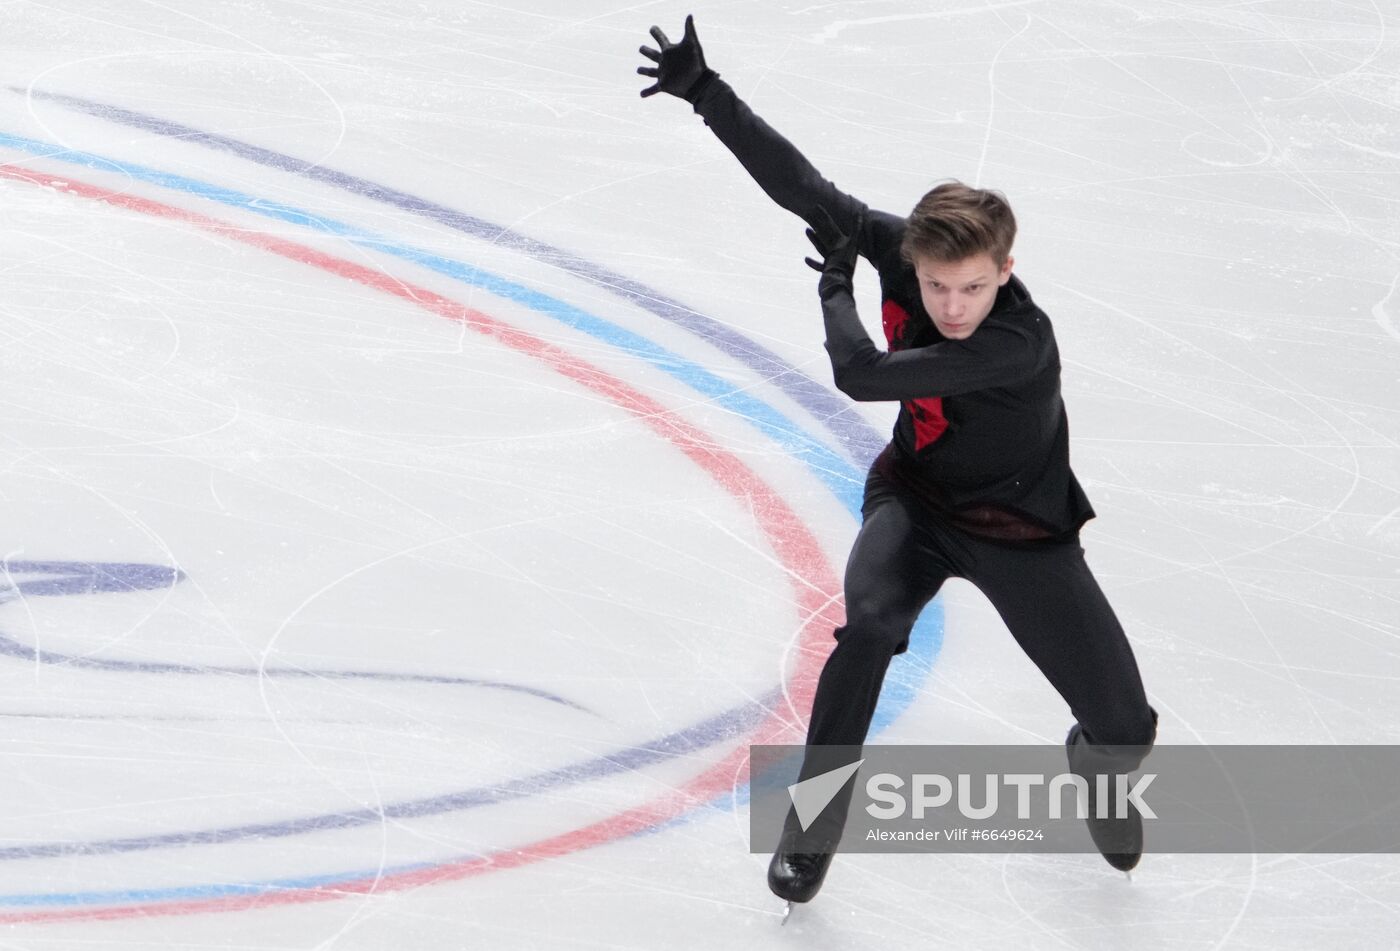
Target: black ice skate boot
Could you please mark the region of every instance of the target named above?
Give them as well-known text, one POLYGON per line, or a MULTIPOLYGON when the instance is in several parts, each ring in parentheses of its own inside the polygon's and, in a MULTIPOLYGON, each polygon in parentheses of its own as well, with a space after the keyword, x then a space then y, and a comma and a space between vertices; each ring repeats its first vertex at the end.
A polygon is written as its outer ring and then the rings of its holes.
POLYGON ((792 903, 806 903, 816 896, 821 887, 834 854, 835 844, 829 840, 817 842, 797 831, 787 831, 783 835, 768 869, 768 883, 771 891, 778 897, 792 903), (798 851, 804 849, 816 849, 816 851, 798 851))
MULTIPOLYGON (((1075 723, 1067 735, 1066 744, 1071 771, 1085 778, 1088 786, 1088 804, 1086 820, 1092 840, 1107 862, 1117 870, 1129 873, 1140 861, 1144 846, 1143 824, 1141 815, 1131 800, 1126 801, 1125 815, 1118 817, 1110 803, 1107 819, 1098 817, 1096 774, 1115 775, 1102 765, 1092 765, 1097 757, 1091 752, 1092 746, 1083 738, 1081 726, 1075 723)), ((1109 783, 1111 796, 1116 778, 1111 778, 1109 783)))

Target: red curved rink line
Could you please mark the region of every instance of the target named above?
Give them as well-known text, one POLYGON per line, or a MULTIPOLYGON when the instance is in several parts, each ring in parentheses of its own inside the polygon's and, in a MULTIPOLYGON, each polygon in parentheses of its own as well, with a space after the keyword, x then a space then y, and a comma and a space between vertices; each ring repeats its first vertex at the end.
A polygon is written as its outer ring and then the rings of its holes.
MULTIPOLYGON (((180 222, 269 252, 398 297, 432 313, 460 323, 519 352, 541 360, 557 372, 636 416, 642 423, 675 446, 733 495, 749 501, 758 525, 789 576, 803 622, 798 642, 798 663, 788 691, 795 707, 807 709, 824 654, 822 637, 841 622, 838 581, 815 539, 784 500, 736 457, 718 446, 713 440, 628 384, 551 344, 432 291, 298 243, 240 228, 187 210, 73 180, 69 175, 44 174, 13 166, 0 166, 0 177, 45 187, 61 179, 66 192, 151 216, 180 222)), ((709 801, 747 777, 746 743, 669 795, 592 824, 499 853, 389 876, 265 894, 94 908, 0 914, 0 923, 64 922, 237 911, 339 899, 347 896, 401 890, 524 866, 609 842, 647 829, 709 801)), ((753 730, 749 743, 789 742, 796 716, 785 719, 774 710, 753 730)))

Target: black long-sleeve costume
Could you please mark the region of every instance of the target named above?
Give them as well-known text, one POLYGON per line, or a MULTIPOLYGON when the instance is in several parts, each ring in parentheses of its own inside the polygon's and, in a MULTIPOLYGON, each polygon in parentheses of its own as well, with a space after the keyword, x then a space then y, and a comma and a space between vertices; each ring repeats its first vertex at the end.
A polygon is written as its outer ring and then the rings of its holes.
POLYGON ((913 489, 922 501, 966 531, 1006 539, 1070 537, 1095 514, 1069 466, 1068 423, 1060 393, 1060 361, 1051 323, 1016 276, 1000 289, 989 315, 966 340, 945 340, 923 308, 914 271, 899 253, 906 219, 886 212, 874 211, 824 178, 792 144, 753 113, 725 81, 712 74, 694 99, 694 109, 778 205, 814 224, 820 205, 847 234, 863 216, 864 224, 856 238, 859 252, 878 269, 882 300, 882 324, 890 350, 880 351, 865 332, 849 292, 834 293, 823 302, 826 338, 837 387, 857 401, 901 401, 892 443, 876 464, 881 473, 913 489))
MULTIPOLYGON (((826 342, 838 387, 854 399, 901 401, 894 436, 867 476, 860 529, 844 577, 847 623, 835 631, 837 645, 824 666, 814 698, 803 770, 806 778, 833 767, 819 750, 863 744, 890 658, 906 649, 915 619, 949 577, 965 577, 989 598, 1024 651, 1065 699, 1079 723, 1071 754, 1080 747, 1107 750, 1107 760, 1123 771, 1133 769, 1155 737, 1156 714, 1148 705, 1134 656, 1125 633, 1085 561, 1077 530, 1094 514, 1069 466, 1068 425, 1060 393, 1060 361, 1050 322, 1015 276, 1000 288, 989 315, 966 340, 944 339, 924 309, 913 269, 899 254, 906 220, 870 209, 823 178, 789 142, 756 116, 716 74, 709 73, 691 96, 695 109, 773 200, 815 226, 819 205, 847 235, 856 231, 857 249, 880 273, 883 327, 890 351, 880 352, 865 332, 847 288, 823 295, 826 342)), ((846 809, 840 796, 815 828, 837 836, 846 809)))

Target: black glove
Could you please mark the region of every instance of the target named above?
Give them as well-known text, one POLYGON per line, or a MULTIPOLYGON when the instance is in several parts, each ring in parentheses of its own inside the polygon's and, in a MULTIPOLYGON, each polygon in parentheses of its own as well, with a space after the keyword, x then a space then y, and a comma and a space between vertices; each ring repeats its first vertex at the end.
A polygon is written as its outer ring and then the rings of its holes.
POLYGON ((656 63, 657 67, 638 67, 638 74, 657 79, 655 84, 641 91, 641 97, 649 97, 660 90, 694 103, 703 89, 717 74, 708 68, 693 23, 693 16, 686 16, 683 40, 678 44, 672 44, 660 27, 652 26, 650 32, 660 47, 660 52, 643 45, 639 50, 641 54, 656 63))
POLYGON ((808 265, 822 274, 818 287, 820 298, 825 301, 834 291, 843 288, 850 291, 858 255, 857 238, 863 227, 864 211, 858 214, 853 234, 844 234, 824 207, 819 205, 816 210, 815 221, 816 229, 808 228, 805 233, 823 259, 822 264, 810 258, 804 259, 808 265))

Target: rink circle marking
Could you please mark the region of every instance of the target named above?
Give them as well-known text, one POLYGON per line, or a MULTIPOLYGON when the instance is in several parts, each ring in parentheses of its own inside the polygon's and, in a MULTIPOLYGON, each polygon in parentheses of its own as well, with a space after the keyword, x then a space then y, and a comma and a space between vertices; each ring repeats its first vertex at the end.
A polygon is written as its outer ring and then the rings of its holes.
MULTIPOLYGON (((100 101, 35 89, 31 86, 9 88, 28 99, 54 103, 104 121, 235 156, 246 161, 315 182, 421 217, 498 247, 515 251, 580 279, 698 337, 739 364, 748 367, 811 414, 859 463, 874 457, 887 440, 859 415, 846 400, 737 328, 676 301, 663 292, 605 266, 511 228, 370 179, 239 139, 100 101)), ((851 509, 858 510, 858 494, 851 509)))
MULTIPOLYGON (((275 236, 259 234, 184 209, 66 179, 65 192, 147 215, 178 221, 391 294, 447 319, 454 320, 521 353, 537 358, 557 372, 623 408, 675 446, 731 493, 755 500, 754 516, 780 560, 792 571, 795 596, 803 622, 798 667, 793 679, 809 692, 818 655, 812 642, 836 622, 827 612, 839 585, 818 544, 787 503, 728 451, 645 395, 558 347, 429 290, 388 277, 384 273, 275 236)), ((748 754, 742 745, 689 781, 682 791, 573 830, 497 854, 404 869, 394 874, 374 874, 328 883, 304 884, 268 893, 255 885, 256 895, 114 908, 0 916, 3 922, 125 917, 156 913, 180 914, 338 898, 349 894, 405 888, 508 868, 564 854, 640 831, 706 802, 731 786, 734 769, 748 754)), ((0 167, 0 177, 46 187, 53 176, 14 167, 0 167)), ((772 713, 754 732, 753 742, 772 741, 789 726, 784 719, 772 713)), ((126 892, 130 897, 156 892, 126 892)))
MULTIPOLYGON (((247 243, 253 244, 280 255, 377 288, 417 303, 427 297, 431 299, 432 306, 427 308, 452 319, 463 320, 489 336, 494 335, 508 345, 525 343, 527 348, 542 344, 542 342, 527 343, 529 336, 500 324, 488 330, 482 328, 489 326, 489 319, 478 313, 469 313, 470 309, 450 300, 420 289, 413 289, 410 294, 405 292, 405 286, 400 282, 387 280, 379 273, 320 253, 296 244, 267 236, 256 236, 249 241, 250 233, 244 229, 205 218, 190 212, 131 196, 108 192, 102 189, 73 182, 57 182, 51 178, 47 181, 38 173, 28 173, 18 172, 6 176, 39 185, 62 184, 70 186, 70 190, 85 197, 94 198, 134 210, 180 220, 247 243), (346 265, 354 271, 350 273, 345 272, 346 265)), ((676 816, 705 803, 696 801, 693 792, 679 804, 674 802, 662 807, 652 804, 629 811, 613 818, 563 835, 548 839, 522 850, 513 850, 509 856, 498 855, 459 861, 435 866, 407 866, 394 876, 393 880, 402 882, 405 888, 428 881, 462 877, 488 870, 494 870, 536 860, 565 852, 582 848, 623 835, 655 829, 658 821, 673 821, 676 816)), ((584 385, 591 386, 620 405, 629 399, 628 386, 601 374, 594 368, 588 368, 580 361, 574 360, 557 348, 544 344, 540 353, 550 353, 544 362, 552 362, 556 370, 584 385), (615 396, 623 399, 622 403, 615 396)), ((280 883, 268 883, 268 886, 256 885, 247 887, 259 893, 254 899, 241 899, 245 901, 252 900, 256 905, 268 904, 272 899, 265 892, 265 888, 311 888, 324 889, 331 885, 330 881, 320 881, 313 885, 306 878, 280 883)), ((340 226, 342 235, 364 243, 379 250, 387 251, 409 259, 421 258, 421 252, 411 251, 406 253, 402 246, 388 246, 380 239, 354 229, 355 234, 345 234, 345 226, 340 226)), ((266 203, 251 207, 237 193, 208 186, 204 188, 183 187, 183 190, 197 193, 202 190, 217 191, 220 195, 205 194, 201 197, 212 197, 227 204, 236 204, 264 214, 270 206, 266 203), (231 195, 235 201, 228 200, 231 195)), ((688 427, 682 426, 680 432, 673 434, 681 437, 680 441, 668 435, 668 439, 685 450, 684 442, 688 441, 692 450, 699 444, 707 457, 714 456, 713 442, 708 440, 697 440, 695 430, 686 431, 688 427)), ((288 217, 288 209, 282 205, 273 216, 306 224, 313 222, 324 225, 326 220, 295 209, 289 210, 292 217, 288 217)), ((649 405, 643 398, 643 402, 623 407, 635 413, 644 414, 643 418, 655 418, 657 413, 665 414, 664 408, 649 405)), ((130 166, 111 160, 93 156, 83 156, 80 164, 95 165, 100 162, 103 166, 121 171, 129 171, 130 166)), ((712 768, 711 772, 718 772, 725 778, 720 791, 728 792, 732 784, 732 765, 728 760, 712 768)), ((190 913, 197 910, 233 910, 226 905, 227 899, 215 900, 218 907, 208 906, 208 901, 201 902, 199 908, 185 908, 182 904, 182 910, 171 909, 165 913, 190 913)), ((193 183, 189 180, 154 172, 155 177, 162 177, 167 180, 155 182, 166 187, 201 186, 203 183, 193 183)), ((331 897, 355 892, 354 883, 341 878, 331 897)), ((149 900, 158 896, 152 892, 122 892, 126 900, 149 900)), ((304 901, 315 900, 326 896, 318 895, 310 896, 294 893, 294 898, 282 897, 279 901, 284 902, 292 900, 304 901)), ((74 162, 73 156, 82 154, 69 151, 63 153, 51 154, 46 157, 74 162)), ((826 480, 830 486, 830 477, 834 474, 831 469, 813 467, 811 461, 803 459, 820 477, 825 469, 826 480)), ((375 876, 376 888, 384 888, 389 880, 381 872, 375 876)), ((809 613, 809 620, 804 631, 810 628, 819 616, 819 608, 817 613, 809 613)), ((745 413, 746 418, 763 429, 762 420, 754 419, 752 413, 745 413)), ((199 893, 199 887, 183 890, 182 894, 189 895, 199 893)), ((745 487, 742 480, 732 485, 725 485, 732 490, 745 487)), ((148 905, 136 911, 147 913, 157 910, 148 905)), ((704 464, 694 453, 687 451, 694 461, 704 464)), ((43 143, 33 143, 52 151, 53 146, 43 143)), ((449 262, 459 267, 469 267, 458 262, 449 262)), ((117 894, 108 893, 108 897, 120 899, 117 894)), ((600 337, 595 329, 586 331, 600 337)), ((545 310, 534 301, 535 309, 545 310)), ((60 916, 67 918, 74 917, 71 913, 60 916)), ((462 280, 461 273, 451 275, 462 280)), ((768 415, 778 415, 769 408, 768 415)), ((743 750, 736 750, 742 760, 743 750)), ((34 916, 29 915, 24 920, 34 920, 34 916)), ((0 139, 13 139, 8 136, 0 136, 0 139)), ((792 429, 785 429, 788 435, 792 434, 792 429)), ((713 475, 718 476, 713 470, 706 468, 713 475)), ((792 537, 790 533, 779 537, 792 537)), ((702 774, 696 781, 702 778, 709 774, 702 774)), ((549 314, 558 318, 557 312, 549 314)), ((9 174, 9 169, 0 170, 9 174)), ((444 270, 440 265, 435 270, 444 270)), ((25 140, 14 140, 13 144, 25 140)), ((331 230, 324 227, 317 230, 331 230)), ((692 386, 695 380, 688 380, 692 386)), ((646 358, 647 354, 637 354, 646 358)), ((120 908, 112 912, 122 912, 120 908)), ((781 416, 776 417, 784 423, 781 416)), ((416 263, 425 263, 420 259, 416 263)), ((520 296, 508 294, 504 296, 520 296)), ((93 913, 83 913, 88 916, 93 913)))
MULTIPOLYGON (((428 268, 470 286, 510 299, 645 361, 746 420, 801 462, 859 521, 862 478, 853 467, 776 410, 699 365, 631 331, 539 292, 476 268, 298 208, 153 168, 0 132, 0 143, 46 158, 110 172, 351 241, 428 268)), ((677 304, 624 277, 614 285, 612 272, 518 233, 379 184, 332 170, 314 174, 301 163, 298 174, 432 219, 460 231, 502 243, 613 292, 711 343, 717 337, 725 354, 764 374, 771 384, 803 406, 840 439, 852 444, 852 431, 861 431, 844 414, 821 411, 830 406, 829 393, 817 400, 809 377, 755 343, 743 346, 736 343, 737 332, 677 304)), ((914 625, 905 664, 889 672, 872 725, 872 735, 882 730, 910 705, 940 648, 942 638, 942 601, 935 600, 914 625)), ((108 119, 167 135, 188 136, 263 165, 284 169, 295 161, 265 149, 84 100, 49 95, 108 119)))

